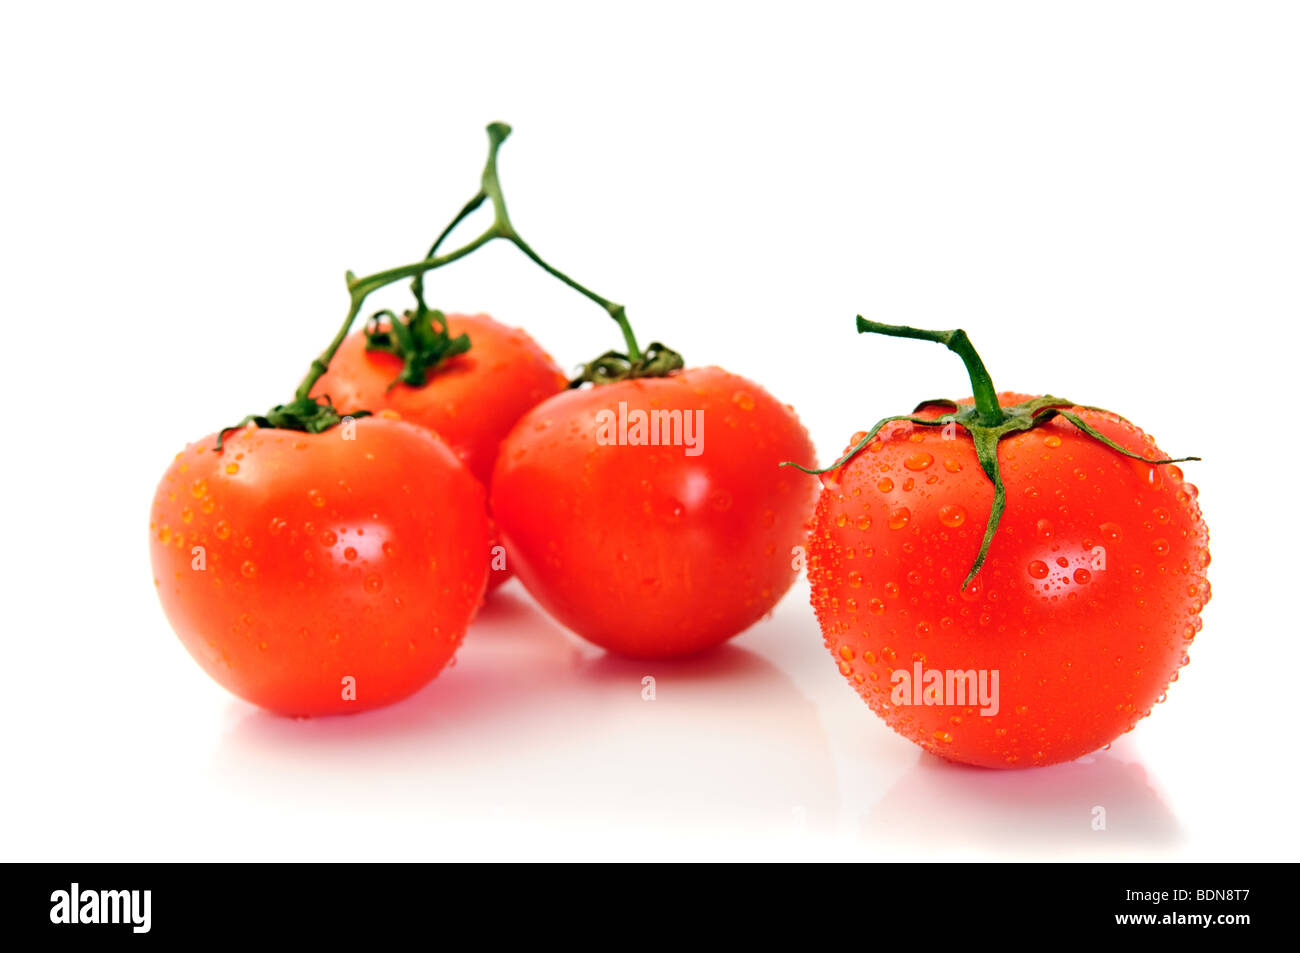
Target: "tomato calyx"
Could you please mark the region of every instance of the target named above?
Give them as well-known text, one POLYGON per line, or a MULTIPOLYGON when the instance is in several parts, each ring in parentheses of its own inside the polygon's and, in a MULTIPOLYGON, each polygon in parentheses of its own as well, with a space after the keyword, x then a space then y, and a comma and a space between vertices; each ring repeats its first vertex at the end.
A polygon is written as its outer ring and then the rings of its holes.
POLYGON ((429 374, 446 361, 468 351, 471 346, 470 337, 464 333, 454 336, 450 334, 445 316, 441 311, 418 307, 413 311, 408 310, 400 317, 389 310, 376 311, 367 321, 365 332, 367 351, 389 353, 402 360, 404 366, 388 386, 388 391, 400 384, 412 387, 420 387, 426 384, 429 374))
POLYGON ((994 487, 994 499, 978 554, 960 588, 964 591, 982 567, 1006 506, 1006 496, 996 450, 1003 437, 1039 428, 1059 415, 1088 437, 1125 456, 1152 465, 1162 465, 1201 460, 1195 456, 1176 458, 1150 459, 1119 445, 1086 422, 1074 409, 1079 408, 1122 417, 1104 409, 1047 395, 1004 407, 1000 405, 990 376, 964 330, 932 331, 870 321, 859 315, 856 322, 859 333, 872 333, 930 341, 943 344, 963 359, 971 381, 974 403, 965 404, 946 399, 926 400, 917 405, 910 414, 890 416, 879 421, 839 459, 825 468, 813 470, 789 461, 782 464, 816 476, 838 469, 856 457, 890 423, 901 421, 928 427, 961 427, 969 434, 981 469, 994 487), (948 411, 938 416, 920 416, 921 412, 933 408, 944 408, 948 411))
POLYGON ((636 378, 663 377, 682 369, 685 365, 684 360, 680 354, 658 342, 652 342, 635 360, 618 351, 609 351, 581 367, 581 372, 567 384, 570 389, 577 388, 588 382, 598 386, 636 378))
POLYGON ((326 394, 323 398, 296 398, 288 404, 277 405, 264 414, 250 414, 237 424, 224 428, 219 432, 215 450, 221 452, 227 434, 242 429, 250 424, 255 424, 258 428, 291 430, 313 434, 319 434, 349 419, 355 419, 371 416, 371 412, 364 410, 352 411, 345 415, 338 412, 326 394))

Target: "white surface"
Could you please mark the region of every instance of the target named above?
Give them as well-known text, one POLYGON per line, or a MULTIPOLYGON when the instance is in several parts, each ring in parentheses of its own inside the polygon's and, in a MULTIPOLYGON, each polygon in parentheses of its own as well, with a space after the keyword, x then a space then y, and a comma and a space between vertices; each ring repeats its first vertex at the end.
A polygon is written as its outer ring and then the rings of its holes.
MULTIPOLYGON (((11 5, 0 15, 0 259, 5 280, 4 627, 0 859, 561 857, 1050 857, 1295 859, 1295 450, 1291 424, 1300 254, 1297 14, 1289 4, 1126 3, 652 6, 634 15, 606 5, 336 7, 11 5), (1009 774, 947 768, 888 731, 840 680, 799 587, 768 620, 714 656, 675 666, 615 661, 554 628, 514 583, 474 629, 456 666, 410 702, 376 714, 306 723, 273 719, 225 695, 186 656, 156 607, 145 547, 148 500, 166 464, 184 442, 285 398, 344 313, 343 277, 410 261, 475 188, 490 119, 514 123, 501 169, 516 225, 545 256, 627 306, 640 335, 751 377, 796 406, 827 459, 855 429, 926 397, 967 392, 957 359, 923 343, 858 340, 852 316, 969 330, 1002 388, 1059 393, 1123 411, 1173 451, 1206 457, 1189 468, 1211 528, 1214 595, 1188 669, 1152 719, 1090 762, 1009 774), (1109 831, 1089 830, 1094 804, 1108 807, 1109 831), (657 701, 640 700, 644 674, 657 676, 657 701)), ((447 309, 483 311, 529 328, 568 367, 619 343, 612 323, 503 246, 430 278, 431 297, 447 309)))

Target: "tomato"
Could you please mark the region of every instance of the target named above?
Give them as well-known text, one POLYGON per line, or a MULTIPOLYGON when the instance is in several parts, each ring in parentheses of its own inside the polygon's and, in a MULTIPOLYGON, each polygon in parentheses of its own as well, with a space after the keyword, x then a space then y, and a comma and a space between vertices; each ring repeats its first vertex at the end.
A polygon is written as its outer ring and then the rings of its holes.
MULTIPOLYGON (((847 463, 825 474, 808 546, 812 602, 827 645, 846 680, 894 730, 944 759, 997 768, 1046 765, 1079 757, 1112 741, 1150 713, 1187 660, 1188 647, 1201 627, 1200 612, 1210 597, 1208 536, 1193 486, 1176 466, 1157 466, 1124 456, 1058 416, 1032 429, 1003 437, 997 452, 1007 503, 981 568, 963 591, 963 581, 976 561, 995 495, 967 430, 901 421, 889 424, 847 463), (946 673, 987 674, 990 705, 969 696, 961 705, 946 673), (927 701, 921 688, 932 671, 941 673, 944 687, 927 701)), ((1064 405, 1118 446, 1150 459, 1164 459, 1152 438, 1114 414, 1064 405)), ((1003 407, 1029 399, 1023 395, 997 394, 1003 407)), ((937 419, 949 410, 930 406, 919 416, 937 419)))
POLYGON ((365 417, 316 434, 249 427, 227 434, 222 451, 214 453, 215 434, 179 452, 158 486, 151 511, 150 544, 155 584, 168 620, 190 654, 211 677, 238 696, 277 713, 299 716, 361 711, 397 701, 428 683, 452 657, 484 593, 487 571, 488 530, 484 489, 441 440, 418 426, 382 417, 365 417))
MULTIPOLYGON (((470 349, 445 361, 432 371, 425 386, 390 385, 402 368, 402 359, 390 353, 366 349, 366 334, 360 329, 344 339, 328 370, 312 390, 314 396, 327 395, 340 410, 394 410, 402 419, 430 429, 446 441, 486 488, 490 481, 500 444, 523 412, 567 387, 567 378, 548 353, 521 329, 511 328, 485 315, 451 315, 446 318, 450 336, 469 335, 470 349)), ((508 561, 501 558, 491 560, 490 589, 510 577, 508 561)))
POLYGON ((815 497, 815 483, 777 464, 788 459, 811 465, 814 449, 796 415, 755 383, 711 366, 567 391, 540 404, 521 419, 502 446, 491 488, 491 504, 515 571, 527 589, 555 619, 595 644, 626 655, 658 658, 688 654, 713 646, 748 628, 772 608, 797 577, 791 552, 801 544, 815 497), (678 413, 657 446, 638 441, 651 435, 636 426, 639 413, 678 413))

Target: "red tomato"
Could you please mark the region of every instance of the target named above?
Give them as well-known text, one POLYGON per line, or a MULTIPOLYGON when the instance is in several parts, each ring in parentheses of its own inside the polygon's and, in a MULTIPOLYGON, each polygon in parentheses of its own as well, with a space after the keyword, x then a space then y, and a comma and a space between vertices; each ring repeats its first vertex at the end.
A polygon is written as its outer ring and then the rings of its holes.
POLYGON ((663 377, 644 378, 568 391, 541 404, 524 416, 503 445, 492 484, 491 503, 517 575, 533 596, 561 623, 598 645, 626 655, 657 658, 693 653, 724 641, 757 621, 774 606, 796 578, 791 550, 802 542, 816 487, 804 475, 777 466, 786 459, 812 466, 814 448, 794 413, 754 383, 717 368, 695 368, 663 377), (637 445, 636 413, 678 412, 677 445, 637 445))
MULTIPOLYGON (((500 444, 522 414, 546 398, 567 389, 567 378, 548 353, 522 330, 506 326, 485 315, 452 315, 447 315, 448 332, 454 337, 464 332, 471 339, 470 351, 447 360, 432 372, 425 387, 389 386, 402 367, 402 360, 390 353, 366 350, 366 336, 360 329, 346 337, 326 372, 313 389, 312 396, 328 395, 339 410, 394 410, 402 419, 432 430, 445 440, 485 487, 489 484, 500 444)), ((489 586, 497 585, 509 577, 509 566, 494 560, 489 586)))
POLYGON ((166 615, 188 651, 215 680, 235 694, 269 710, 288 715, 314 715, 360 711, 397 701, 428 683, 452 657, 483 594, 487 572, 488 530, 483 489, 445 444, 423 428, 381 417, 365 417, 317 435, 285 430, 247 428, 228 434, 222 452, 214 452, 215 434, 179 452, 158 486, 151 513, 151 554, 156 586, 166 615))
MULTIPOLYGON (((893 423, 844 466, 825 475, 808 548, 812 601, 828 647, 846 680, 892 728, 924 748, 949 760, 1003 769, 1068 761, 1106 745, 1149 714, 1187 660, 1187 649, 1201 626, 1200 612, 1210 597, 1208 536, 1193 487, 1176 466, 1155 466, 1124 457, 1058 417, 1041 427, 1004 438, 997 451, 1008 502, 984 564, 965 592, 960 588, 978 553, 994 495, 965 429, 893 423), (981 672, 998 674, 997 704, 952 704, 947 673, 981 672), (923 682, 930 672, 944 673, 944 688, 930 705, 913 685, 919 667, 923 682)), ((1164 458, 1152 438, 1114 415, 1076 407, 1072 410, 1118 445, 1152 459, 1164 458)), ((1000 394, 1003 407, 1026 399, 1024 395, 1000 394)), ((932 408, 920 416, 939 417, 948 410, 932 408)))

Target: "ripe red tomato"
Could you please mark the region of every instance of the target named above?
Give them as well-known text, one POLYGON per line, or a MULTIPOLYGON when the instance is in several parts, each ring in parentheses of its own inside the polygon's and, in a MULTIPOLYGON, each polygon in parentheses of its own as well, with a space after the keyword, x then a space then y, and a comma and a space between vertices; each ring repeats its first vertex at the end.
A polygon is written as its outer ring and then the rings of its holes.
POLYGON ((503 444, 491 488, 492 507, 518 577, 548 612, 578 634, 614 652, 650 658, 684 655, 718 644, 752 625, 775 605, 796 578, 791 549, 802 542, 816 487, 803 475, 777 466, 786 459, 812 465, 814 448, 794 413, 753 382, 710 366, 565 392, 542 403, 524 416, 503 444), (676 412, 681 423, 667 433, 669 445, 637 444, 636 413, 676 412))
MULTIPOLYGON (((391 353, 367 350, 364 330, 359 330, 346 337, 326 372, 312 390, 312 396, 329 395, 334 405, 344 412, 362 409, 395 411, 403 419, 434 431, 453 449, 486 488, 490 481, 500 444, 522 414, 545 399, 566 389, 567 378, 551 357, 523 330, 506 326, 485 315, 452 315, 446 317, 450 336, 469 335, 471 346, 467 352, 451 357, 432 371, 425 386, 389 385, 402 368, 402 360, 391 353)), ((488 586, 494 587, 509 578, 509 564, 495 559, 488 586)))
POLYGON ((155 582, 166 616, 188 651, 219 684, 259 706, 287 715, 314 715, 360 711, 400 700, 429 682, 452 657, 482 597, 486 581, 488 537, 484 490, 444 443, 421 427, 382 417, 366 417, 317 434, 248 427, 227 435, 222 452, 214 452, 215 434, 179 452, 158 486, 151 512, 151 556, 155 582))
MULTIPOLYGON (((1068 761, 1106 745, 1150 713, 1187 660, 1187 649, 1201 626, 1200 612, 1210 597, 1208 536, 1193 487, 1175 466, 1156 466, 1122 456, 1058 417, 1034 429, 1004 437, 998 451, 1007 504, 982 567, 964 592, 961 587, 980 547, 995 493, 966 430, 899 422, 889 425, 848 463, 825 474, 808 546, 812 601, 828 647, 846 680, 891 727, 923 748, 950 760, 1003 769, 1068 761), (998 672, 996 715, 978 700, 956 705, 945 674, 941 703, 928 704, 913 685, 919 673, 998 672)), ((1076 407, 1071 410, 1121 447, 1152 459, 1164 458, 1151 437, 1114 415, 1076 407)), ((1023 395, 999 394, 1002 406, 1028 399, 1023 395)), ((919 416, 940 418, 947 408, 928 408, 919 416)))

